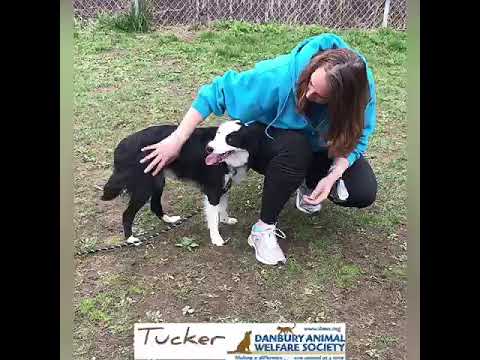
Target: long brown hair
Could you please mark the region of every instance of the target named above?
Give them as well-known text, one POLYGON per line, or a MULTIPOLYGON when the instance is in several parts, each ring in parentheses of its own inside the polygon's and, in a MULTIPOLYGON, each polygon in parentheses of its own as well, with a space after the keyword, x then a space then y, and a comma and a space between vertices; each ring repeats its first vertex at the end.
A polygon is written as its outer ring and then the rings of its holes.
POLYGON ((364 62, 356 53, 349 49, 342 48, 322 51, 319 55, 314 56, 301 75, 298 83, 297 94, 297 112, 311 118, 311 108, 312 104, 306 97, 311 75, 316 70, 322 66, 325 70, 329 87, 328 110, 331 121, 326 140, 329 144, 329 157, 336 157, 340 156, 345 157, 356 147, 364 127, 364 111, 369 99, 369 90, 366 66, 364 62))

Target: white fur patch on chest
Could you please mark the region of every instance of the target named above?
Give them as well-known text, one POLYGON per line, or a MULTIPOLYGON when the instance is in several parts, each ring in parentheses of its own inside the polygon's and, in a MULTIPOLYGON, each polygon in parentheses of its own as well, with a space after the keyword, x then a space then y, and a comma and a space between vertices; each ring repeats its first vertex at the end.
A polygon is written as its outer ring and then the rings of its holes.
POLYGON ((248 151, 241 149, 237 149, 236 151, 225 159, 225 163, 229 166, 231 167, 238 168, 242 167, 246 164, 248 163, 249 155, 248 151))

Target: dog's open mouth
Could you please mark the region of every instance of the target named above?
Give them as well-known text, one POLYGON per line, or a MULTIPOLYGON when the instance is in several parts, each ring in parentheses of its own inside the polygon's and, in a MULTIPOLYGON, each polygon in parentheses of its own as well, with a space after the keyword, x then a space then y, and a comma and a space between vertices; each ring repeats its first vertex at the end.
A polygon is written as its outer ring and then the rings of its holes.
POLYGON ((222 154, 216 154, 212 153, 207 156, 205 160, 206 165, 216 165, 222 162, 235 151, 232 150, 230 151, 228 151, 222 154))

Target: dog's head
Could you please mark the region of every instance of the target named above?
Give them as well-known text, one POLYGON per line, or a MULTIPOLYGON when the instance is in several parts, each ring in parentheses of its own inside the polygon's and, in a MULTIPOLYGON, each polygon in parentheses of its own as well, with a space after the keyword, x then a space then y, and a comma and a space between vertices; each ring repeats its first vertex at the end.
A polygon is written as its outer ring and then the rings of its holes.
POLYGON ((255 143, 257 140, 249 127, 243 125, 237 121, 228 121, 221 124, 217 131, 214 139, 207 144, 206 151, 208 155, 205 160, 207 165, 216 165, 223 162, 232 167, 239 167, 247 164, 250 152, 254 150, 255 143))

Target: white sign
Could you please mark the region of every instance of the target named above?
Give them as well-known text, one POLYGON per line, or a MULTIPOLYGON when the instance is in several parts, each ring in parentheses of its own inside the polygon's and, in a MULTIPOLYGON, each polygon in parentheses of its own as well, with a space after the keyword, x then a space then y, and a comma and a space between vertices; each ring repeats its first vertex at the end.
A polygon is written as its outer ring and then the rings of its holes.
POLYGON ((344 323, 328 323, 324 324, 310 323, 293 323, 289 324, 267 323, 140 323, 135 325, 134 332, 134 354, 136 360, 164 360, 183 359, 198 360, 202 359, 251 360, 281 360, 285 359, 306 360, 345 360, 346 343, 344 323))

